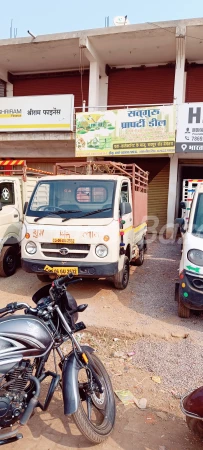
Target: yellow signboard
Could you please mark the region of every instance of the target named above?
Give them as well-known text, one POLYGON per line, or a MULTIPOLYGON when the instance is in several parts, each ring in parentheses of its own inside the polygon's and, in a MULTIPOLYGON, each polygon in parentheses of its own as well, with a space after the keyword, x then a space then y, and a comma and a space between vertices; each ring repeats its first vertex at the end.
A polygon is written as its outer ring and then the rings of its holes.
POLYGON ((76 157, 89 156, 111 156, 143 154, 152 154, 175 153, 175 133, 176 125, 175 108, 172 104, 168 106, 149 107, 115 110, 107 110, 107 111, 80 113, 76 114, 76 157))

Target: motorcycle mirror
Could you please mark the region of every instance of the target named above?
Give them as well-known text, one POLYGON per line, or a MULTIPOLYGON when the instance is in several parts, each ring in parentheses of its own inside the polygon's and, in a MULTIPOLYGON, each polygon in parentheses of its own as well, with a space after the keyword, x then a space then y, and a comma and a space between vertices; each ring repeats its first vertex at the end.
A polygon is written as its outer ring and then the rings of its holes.
POLYGON ((75 309, 71 311, 69 311, 69 314, 72 315, 78 312, 83 312, 88 306, 88 304, 82 304, 80 305, 75 309))
POLYGON ((82 304, 78 306, 77 309, 78 312, 82 312, 86 310, 85 309, 88 307, 88 304, 82 304))

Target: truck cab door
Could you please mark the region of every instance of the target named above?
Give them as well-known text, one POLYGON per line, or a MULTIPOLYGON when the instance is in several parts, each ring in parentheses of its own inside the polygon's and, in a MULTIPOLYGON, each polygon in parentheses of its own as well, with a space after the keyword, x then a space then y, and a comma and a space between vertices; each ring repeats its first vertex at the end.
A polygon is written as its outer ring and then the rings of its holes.
POLYGON ((132 203, 131 192, 130 181, 127 180, 122 182, 121 188, 120 199, 120 205, 123 203, 127 203, 131 205, 131 211, 126 213, 122 215, 122 219, 126 222, 123 226, 124 232, 125 233, 124 237, 125 237, 124 241, 127 242, 132 242, 133 226, 133 220, 132 203))
POLYGON ((16 243, 20 241, 20 237, 21 229, 22 224, 20 220, 21 215, 21 211, 19 211, 19 199, 17 193, 17 185, 16 180, 9 181, 9 179, 5 179, 0 182, 0 202, 1 206, 0 211, 0 243, 5 243, 12 244, 16 243))

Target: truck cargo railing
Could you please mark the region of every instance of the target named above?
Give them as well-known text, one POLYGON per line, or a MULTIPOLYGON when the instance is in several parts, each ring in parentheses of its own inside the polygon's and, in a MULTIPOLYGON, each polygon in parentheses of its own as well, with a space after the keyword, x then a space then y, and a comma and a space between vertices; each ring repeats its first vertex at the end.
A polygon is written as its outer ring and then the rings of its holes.
POLYGON ((23 180, 26 181, 26 177, 29 176, 33 175, 38 176, 49 175, 53 175, 53 172, 49 172, 38 169, 31 168, 26 165, 26 161, 24 160, 0 160, 0 176, 22 176, 23 180))
POLYGON ((87 161, 85 162, 57 163, 54 168, 54 174, 57 175, 78 175, 99 175, 103 174, 114 175, 127 176, 131 181, 133 190, 143 192, 147 192, 148 186, 148 172, 146 172, 135 164, 125 164, 117 162, 107 161, 87 161))

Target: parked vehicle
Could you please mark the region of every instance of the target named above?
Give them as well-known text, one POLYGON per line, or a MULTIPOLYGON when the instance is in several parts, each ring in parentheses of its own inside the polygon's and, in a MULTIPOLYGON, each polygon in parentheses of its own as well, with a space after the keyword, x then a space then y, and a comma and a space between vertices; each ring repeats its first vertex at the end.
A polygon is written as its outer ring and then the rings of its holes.
POLYGON ((25 271, 36 273, 40 281, 45 281, 55 274, 62 275, 73 272, 75 276, 94 278, 113 278, 114 286, 118 289, 125 289, 128 284, 130 264, 142 265, 144 260, 144 252, 146 248, 146 232, 148 174, 134 164, 122 164, 104 161, 67 164, 56 164, 55 176, 42 178, 37 184, 29 203, 25 216, 26 236, 22 236, 22 266, 25 271))
POLYGON ((192 203, 193 199, 197 186, 203 183, 203 179, 183 179, 182 201, 185 202, 185 209, 182 209, 182 217, 186 220, 186 224, 188 222, 190 214, 191 208, 192 203))
POLYGON ((36 307, 31 307, 25 303, 10 303, 4 308, 0 310, 0 370, 2 375, 0 379, 0 425, 1 429, 17 425, 16 429, 6 429, 0 436, 0 441, 6 443, 22 437, 20 432, 22 428, 28 421, 36 408, 46 411, 52 399, 54 393, 58 385, 61 387, 63 396, 64 414, 73 418, 80 431, 93 443, 97 444, 105 440, 113 430, 115 419, 115 399, 110 379, 107 372, 93 348, 80 345, 74 336, 75 332, 85 329, 84 322, 78 322, 78 312, 84 311, 88 305, 82 305, 78 306, 75 300, 66 289, 67 285, 76 281, 71 275, 53 281, 51 285, 47 285, 35 293, 33 297, 36 307), (48 377, 52 378, 44 404, 40 403, 39 397, 42 383, 48 377), (53 352, 56 369, 55 373, 45 370, 45 366, 53 352), (72 350, 68 355, 64 355, 61 346, 66 340, 72 344, 72 350), (60 358, 60 376, 58 373, 56 363, 56 352, 60 358), (24 310, 24 315, 12 316, 15 311, 24 310))
MULTIPOLYGON (((203 310, 203 184, 199 184, 196 188, 192 203, 191 210, 188 222, 183 217, 176 220, 180 227, 182 235, 183 243, 182 253, 179 270, 179 283, 176 284, 176 299, 178 302, 178 315, 183 318, 189 318, 191 310, 199 311, 203 310)), ((181 202, 181 206, 184 212, 187 206, 185 202, 181 202)))
POLYGON ((182 411, 186 416, 186 421, 188 426, 190 430, 200 437, 203 438, 203 386, 191 392, 185 396, 181 399, 181 404, 180 406, 182 411))
POLYGON ((16 269, 21 246, 21 239, 23 222, 23 218, 28 200, 30 199, 33 189, 39 178, 41 175, 47 173, 42 171, 35 171, 26 167, 26 163, 22 160, 8 161, 0 161, 0 276, 7 277, 13 275, 16 269), (9 163, 10 168, 8 171, 8 164, 9 163))

